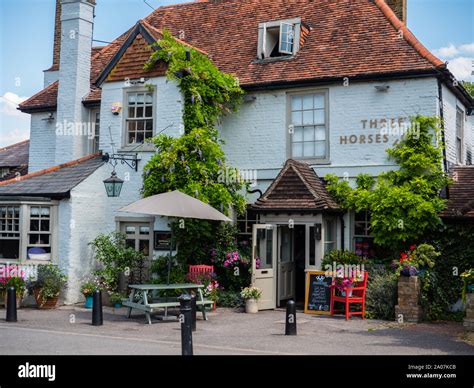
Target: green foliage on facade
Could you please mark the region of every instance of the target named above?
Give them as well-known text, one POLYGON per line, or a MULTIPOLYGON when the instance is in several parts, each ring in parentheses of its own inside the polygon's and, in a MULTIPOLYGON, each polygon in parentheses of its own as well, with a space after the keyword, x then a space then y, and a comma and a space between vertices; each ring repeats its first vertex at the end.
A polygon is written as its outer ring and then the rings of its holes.
POLYGON ((106 235, 102 234, 98 235, 89 245, 93 248, 96 261, 100 264, 100 268, 93 273, 99 277, 109 291, 116 291, 118 288, 119 277, 124 271, 132 272, 146 259, 141 252, 137 252, 135 248, 127 246, 126 241, 126 235, 117 232, 113 232, 106 235))
POLYGON ((203 201, 223 212, 228 214, 231 207, 242 213, 245 207, 245 199, 240 193, 243 186, 241 179, 224 179, 226 171, 233 170, 226 163, 225 155, 221 147, 222 142, 219 137, 216 127, 220 117, 227 113, 235 111, 241 100, 243 93, 236 78, 220 71, 207 56, 177 41, 166 31, 163 38, 155 44, 161 48, 154 52, 145 67, 150 68, 158 61, 164 61, 168 64, 167 78, 176 82, 184 97, 184 111, 183 115, 184 125, 182 136, 175 138, 162 133, 152 140, 158 149, 145 167, 143 193, 145 197, 164 192, 179 190, 203 201))
POLYGON ((439 197, 440 191, 449 184, 449 179, 442 169, 443 153, 443 145, 440 139, 439 119, 432 117, 416 116, 412 120, 412 127, 398 144, 387 150, 388 158, 398 165, 399 169, 386 172, 381 174, 375 179, 363 174, 358 176, 354 188, 345 180, 341 181, 337 176, 331 174, 326 176, 328 190, 344 208, 357 211, 369 210, 371 215, 370 229, 376 243, 392 250, 401 249, 416 242, 428 232, 437 229, 441 224, 441 220, 438 214, 445 208, 445 200, 439 197))
POLYGON ((461 81, 461 82, 463 86, 470 95, 474 98, 474 82, 465 81, 461 81))

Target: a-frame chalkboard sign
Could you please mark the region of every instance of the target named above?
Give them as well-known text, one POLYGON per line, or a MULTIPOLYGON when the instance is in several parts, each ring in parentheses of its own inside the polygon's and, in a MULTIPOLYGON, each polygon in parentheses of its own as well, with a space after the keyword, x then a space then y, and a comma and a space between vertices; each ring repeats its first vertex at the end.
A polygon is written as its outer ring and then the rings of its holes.
POLYGON ((316 314, 329 315, 330 311, 331 293, 332 277, 323 271, 308 271, 306 274, 306 289, 305 298, 304 313, 311 314, 316 314))

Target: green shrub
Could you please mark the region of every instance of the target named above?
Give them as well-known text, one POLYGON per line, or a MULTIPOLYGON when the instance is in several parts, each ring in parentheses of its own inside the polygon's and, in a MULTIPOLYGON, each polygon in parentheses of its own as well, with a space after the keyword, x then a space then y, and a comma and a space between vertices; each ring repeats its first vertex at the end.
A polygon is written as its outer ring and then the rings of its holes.
POLYGON ((325 255, 322 262, 323 271, 326 267, 326 265, 330 265, 332 269, 333 263, 340 264, 361 264, 365 262, 365 260, 353 252, 345 250, 333 250, 325 255))
POLYGON ((218 303, 220 307, 225 307, 234 308, 241 307, 245 304, 244 303, 240 294, 240 292, 232 291, 222 291, 219 296, 219 303, 218 303))
POLYGON ((368 318, 388 320, 394 320, 395 316, 395 306, 397 302, 397 277, 393 272, 382 269, 373 269, 369 274, 366 295, 366 312, 368 318))
POLYGON ((424 319, 429 320, 460 320, 463 316, 458 312, 450 311, 450 307, 462 298, 463 282, 461 274, 470 268, 474 267, 474 225, 470 224, 446 224, 436 233, 429 235, 430 243, 442 254, 434 259, 435 264, 426 276, 422 276, 422 297, 421 302, 424 313, 424 319))

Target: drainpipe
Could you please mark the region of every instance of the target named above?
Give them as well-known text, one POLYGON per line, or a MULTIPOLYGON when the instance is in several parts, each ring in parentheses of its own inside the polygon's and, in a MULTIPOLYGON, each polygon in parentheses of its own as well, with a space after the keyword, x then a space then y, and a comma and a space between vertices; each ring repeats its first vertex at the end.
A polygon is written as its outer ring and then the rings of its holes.
POLYGON ((438 83, 438 88, 440 112, 441 128, 442 132, 443 150, 443 161, 444 169, 447 174, 448 171, 447 159, 446 152, 445 134, 444 117, 443 97, 442 88, 442 82, 440 78, 437 79, 438 83))
POLYGON ((344 214, 342 214, 340 215, 341 227, 341 250, 344 250, 345 248, 345 227, 344 218, 344 214))

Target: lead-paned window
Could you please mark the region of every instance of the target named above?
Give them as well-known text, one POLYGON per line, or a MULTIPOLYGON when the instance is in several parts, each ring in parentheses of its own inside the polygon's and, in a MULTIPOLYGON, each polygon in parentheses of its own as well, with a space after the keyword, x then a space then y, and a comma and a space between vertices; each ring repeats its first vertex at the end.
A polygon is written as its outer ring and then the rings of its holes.
POLYGON ((20 206, 6 206, 2 205, 0 208, 0 259, 10 259, 15 260, 19 259, 20 253, 20 206))
POLYGON ((127 94, 127 118, 126 122, 127 142, 129 144, 141 144, 153 137, 153 92, 131 92, 127 94))

